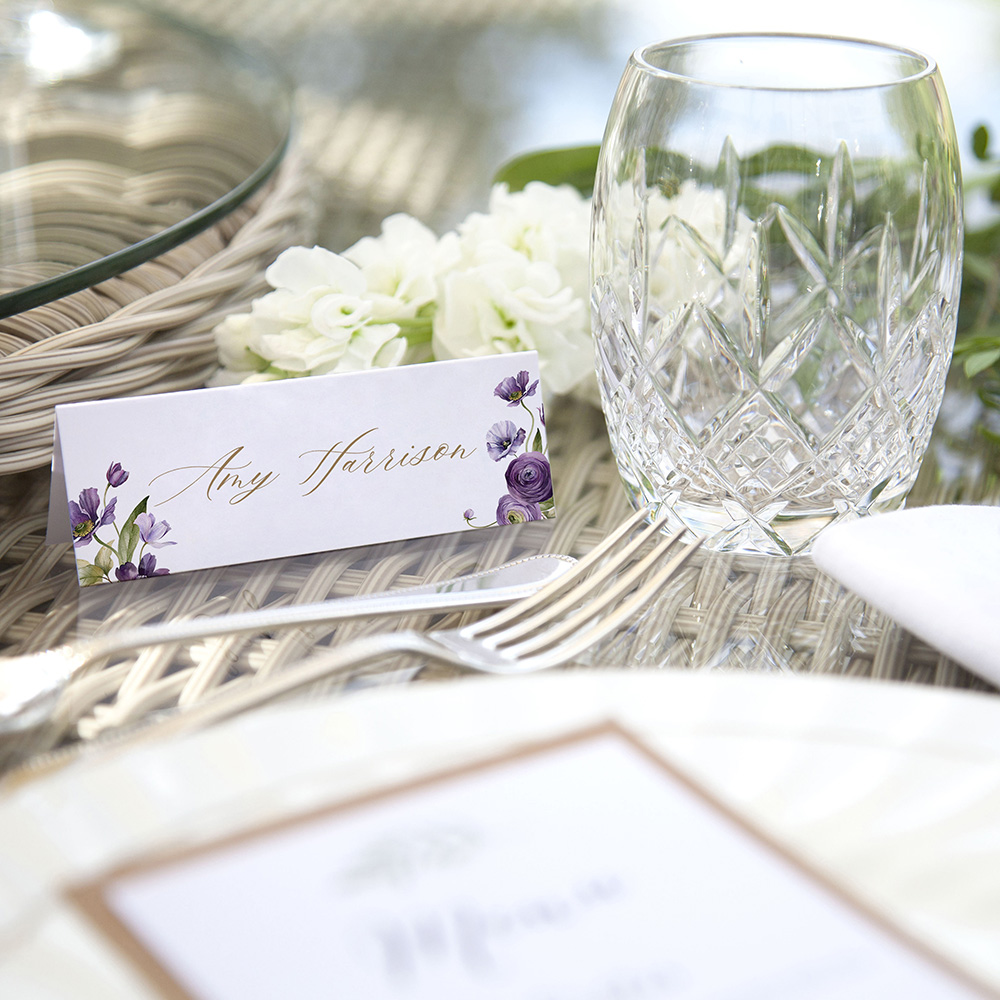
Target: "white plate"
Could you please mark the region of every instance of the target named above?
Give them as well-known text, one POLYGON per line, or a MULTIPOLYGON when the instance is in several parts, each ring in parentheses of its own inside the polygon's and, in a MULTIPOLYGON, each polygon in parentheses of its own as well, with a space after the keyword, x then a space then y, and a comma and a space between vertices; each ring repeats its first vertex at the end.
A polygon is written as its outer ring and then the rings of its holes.
POLYGON ((61 900, 58 887, 153 848, 210 838, 255 822, 309 809, 613 717, 831 875, 843 880, 961 966, 1000 987, 1000 699, 987 695, 864 680, 794 676, 610 671, 551 674, 515 679, 475 679, 367 691, 334 702, 301 704, 260 712, 186 739, 83 762, 10 791, 0 800, 0 996, 29 1000, 144 1000, 150 990, 61 900))

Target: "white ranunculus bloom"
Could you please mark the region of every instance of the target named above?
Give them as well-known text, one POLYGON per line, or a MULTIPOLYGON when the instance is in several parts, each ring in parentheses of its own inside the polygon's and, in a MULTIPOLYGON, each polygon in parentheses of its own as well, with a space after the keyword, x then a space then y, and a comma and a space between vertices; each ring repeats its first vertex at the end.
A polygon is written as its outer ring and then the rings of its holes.
POLYGON ((500 242, 488 241, 472 247, 466 245, 465 266, 446 273, 440 281, 440 297, 434 321, 433 351, 437 359, 472 357, 525 350, 537 350, 543 384, 554 393, 567 393, 593 369, 593 348, 586 326, 584 305, 563 282, 558 270, 548 262, 532 262, 526 255, 500 242))

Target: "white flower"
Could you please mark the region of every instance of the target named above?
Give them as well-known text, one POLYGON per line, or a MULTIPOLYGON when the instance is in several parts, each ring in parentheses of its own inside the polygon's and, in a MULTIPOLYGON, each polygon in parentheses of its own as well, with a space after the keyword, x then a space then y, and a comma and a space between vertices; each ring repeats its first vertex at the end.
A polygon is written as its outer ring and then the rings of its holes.
POLYGON ((526 350, 537 350, 543 386, 556 393, 567 393, 593 370, 593 347, 587 330, 584 306, 550 263, 530 261, 525 255, 501 243, 488 242, 472 249, 465 267, 448 272, 441 281, 441 295, 434 321, 433 351, 437 359, 472 357, 526 350))
POLYGON ((491 193, 489 214, 473 213, 458 227, 457 259, 439 280, 439 299, 433 327, 433 353, 438 359, 537 350, 543 386, 553 393, 566 394, 593 377, 594 362, 587 301, 589 294, 588 255, 589 203, 573 189, 531 182, 522 192, 511 193, 505 185, 495 185, 491 193))
POLYGON ((216 384, 263 380, 394 365, 424 359, 429 349, 438 360, 526 350, 537 350, 543 384, 558 395, 582 390, 589 399, 595 397, 593 349, 589 326, 589 202, 571 188, 534 183, 513 194, 503 185, 494 186, 487 213, 475 213, 440 239, 418 220, 402 213, 385 218, 379 236, 365 237, 339 255, 319 247, 287 249, 265 272, 272 291, 253 302, 249 312, 228 317, 215 330, 222 370, 213 380, 216 384))
POLYGON ((217 385, 237 377, 247 382, 377 367, 390 367, 400 363, 407 346, 397 324, 380 321, 368 292, 366 277, 356 264, 323 248, 294 247, 284 251, 264 273, 273 290, 252 302, 250 313, 230 315, 214 330, 221 363, 227 372, 213 380, 217 385))
POLYGON ((539 182, 529 182, 523 191, 511 193, 505 184, 493 185, 489 202, 489 214, 473 213, 459 227, 459 232, 465 241, 477 244, 490 241, 502 242, 525 255, 529 260, 548 262, 559 271, 563 284, 571 288, 575 296, 586 302, 589 297, 589 255, 590 201, 569 185, 553 186, 539 182))
POLYGON ((437 276, 455 263, 457 247, 455 234, 449 234, 440 239, 426 226, 411 216, 400 213, 384 219, 379 237, 364 237, 343 253, 343 257, 356 265, 364 276, 375 316, 396 321, 415 318, 420 311, 435 302, 437 291, 437 276))
MULTIPOLYGON (((727 278, 735 277, 746 253, 752 226, 751 220, 742 211, 736 214, 734 231, 727 244, 725 194, 718 188, 701 186, 691 178, 681 184, 676 194, 669 198, 656 191, 649 195, 646 207, 646 223, 649 259, 649 296, 668 310, 696 301, 711 305, 730 287, 727 278)), ((626 208, 622 218, 632 218, 626 208)))

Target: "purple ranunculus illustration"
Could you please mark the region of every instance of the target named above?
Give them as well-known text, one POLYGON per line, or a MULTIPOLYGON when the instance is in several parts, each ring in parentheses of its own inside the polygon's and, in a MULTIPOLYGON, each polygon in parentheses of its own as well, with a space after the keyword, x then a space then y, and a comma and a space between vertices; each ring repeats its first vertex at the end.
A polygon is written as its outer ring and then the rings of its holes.
POLYGON ((160 541, 170 529, 169 523, 165 521, 158 521, 150 512, 139 513, 134 522, 139 528, 142 542, 157 548, 177 544, 173 541, 160 541))
POLYGON ((504 378, 495 388, 494 394, 508 402, 508 406, 516 406, 520 404, 523 398, 534 394, 539 383, 537 379, 529 385, 529 372, 522 370, 516 376, 504 378))
POLYGON ((78 547, 89 543, 97 529, 114 522, 116 498, 112 498, 101 511, 100 494, 96 488, 87 488, 80 493, 78 501, 69 501, 69 509, 74 545, 78 547))
POLYGON ((510 494, 505 494, 499 500, 497 510, 497 524, 516 524, 536 520, 541 520, 543 516, 539 504, 526 502, 510 494))
POLYGON ((467 508, 463 514, 463 518, 467 521, 469 521, 475 517, 475 511, 471 508, 467 508))
POLYGON ((550 467, 545 454, 536 451, 523 453, 515 458, 508 466, 505 474, 508 490, 514 497, 529 504, 540 504, 552 498, 553 493, 550 467))
POLYGON ((146 553, 141 557, 138 568, 138 575, 141 577, 150 577, 168 575, 170 571, 165 568, 156 568, 156 557, 151 553, 146 553))
POLYGON ((119 462, 115 462, 107 469, 106 478, 109 486, 116 488, 124 484, 128 478, 129 474, 128 471, 124 470, 119 462))
POLYGON ((487 432, 487 452, 494 461, 499 461, 511 455, 525 440, 526 432, 523 428, 519 428, 510 420, 496 422, 487 432))

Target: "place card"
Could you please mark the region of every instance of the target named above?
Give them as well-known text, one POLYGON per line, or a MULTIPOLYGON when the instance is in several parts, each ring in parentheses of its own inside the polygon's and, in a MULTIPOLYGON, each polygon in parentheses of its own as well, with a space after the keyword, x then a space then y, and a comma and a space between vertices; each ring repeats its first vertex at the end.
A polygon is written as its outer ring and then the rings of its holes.
POLYGON ((276 997, 435 1000, 443 998, 525 1000, 828 1000, 849 997, 853 1000, 970 1000, 998 995, 966 977, 734 814, 683 773, 611 724, 162 858, 139 860, 68 892, 71 898, 169 1000, 270 1000, 276 997))
POLYGON ((555 516, 537 353, 526 352, 271 382, 60 405, 55 409, 55 434, 48 542, 74 542, 82 586, 541 519, 555 516))

